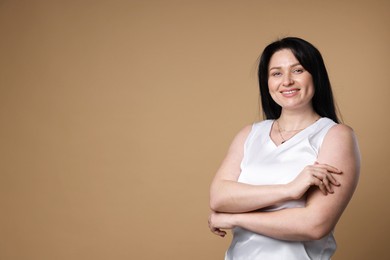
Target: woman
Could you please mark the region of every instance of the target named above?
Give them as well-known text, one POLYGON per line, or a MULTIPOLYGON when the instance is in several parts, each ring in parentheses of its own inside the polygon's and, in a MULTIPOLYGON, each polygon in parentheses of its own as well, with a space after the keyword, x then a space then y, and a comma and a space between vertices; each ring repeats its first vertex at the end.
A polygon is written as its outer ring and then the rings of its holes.
POLYGON ((260 259, 264 260, 277 259, 297 260, 308 259, 330 259, 336 248, 333 232, 334 227, 351 198, 358 182, 360 167, 360 156, 357 141, 352 129, 346 125, 340 124, 336 114, 329 78, 320 52, 311 44, 300 38, 288 37, 272 43, 266 47, 261 57, 258 72, 262 105, 266 120, 243 128, 234 139, 224 160, 211 184, 210 195, 211 213, 209 219, 209 228, 217 235, 224 237, 229 229, 233 229, 233 238, 230 248, 226 251, 225 259, 260 259))

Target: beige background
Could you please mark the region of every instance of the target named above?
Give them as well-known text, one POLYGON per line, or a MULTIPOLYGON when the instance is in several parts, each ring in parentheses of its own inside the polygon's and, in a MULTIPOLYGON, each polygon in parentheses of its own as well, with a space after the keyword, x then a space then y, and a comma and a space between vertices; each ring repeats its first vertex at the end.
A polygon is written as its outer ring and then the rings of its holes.
POLYGON ((390 95, 389 76, 390 5, 388 1, 314 1, 308 0, 286 1, 194 1, 13 1, 1 0, 0 8, 0 260, 121 259, 222 259, 231 238, 222 239, 211 234, 207 228, 209 184, 234 135, 241 127, 260 119, 256 78, 256 60, 265 45, 281 36, 298 36, 307 39, 320 49, 328 66, 336 97, 345 122, 354 128, 359 138, 363 158, 361 179, 358 189, 336 230, 339 248, 334 259, 386 259, 390 214, 389 205, 389 101, 390 95))

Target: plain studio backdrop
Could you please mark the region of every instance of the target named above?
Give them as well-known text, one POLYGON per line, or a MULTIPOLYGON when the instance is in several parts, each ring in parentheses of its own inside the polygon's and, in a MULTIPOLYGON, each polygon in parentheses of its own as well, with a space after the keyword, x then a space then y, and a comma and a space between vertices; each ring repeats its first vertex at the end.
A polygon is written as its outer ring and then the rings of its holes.
POLYGON ((390 210, 388 206, 390 175, 389 158, 389 76, 390 5, 388 1, 314 1, 310 0, 250 1, 184 1, 100 1, 86 0, 22 1, 0 0, 0 260, 171 259, 222 259, 232 235, 222 239, 210 233, 207 226, 210 181, 222 160, 233 137, 244 126, 262 119, 256 77, 257 60, 264 46, 280 37, 297 36, 312 42, 322 53, 329 71, 336 99, 345 123, 353 127, 359 139, 363 159, 360 183, 354 197, 334 232, 339 245, 334 260, 385 259, 388 254, 388 244, 390 210))

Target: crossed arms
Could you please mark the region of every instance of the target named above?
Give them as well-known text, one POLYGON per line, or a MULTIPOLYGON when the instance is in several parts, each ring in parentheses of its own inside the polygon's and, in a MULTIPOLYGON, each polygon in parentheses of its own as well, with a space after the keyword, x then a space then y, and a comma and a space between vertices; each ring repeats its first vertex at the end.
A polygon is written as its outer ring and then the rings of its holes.
POLYGON ((282 185, 250 185, 237 182, 240 172, 240 166, 243 156, 244 143, 251 129, 250 125, 240 131, 233 141, 225 158, 216 174, 210 189, 210 207, 212 211, 209 217, 209 226, 211 231, 217 235, 225 236, 226 230, 236 227, 241 227, 256 233, 283 240, 300 241, 320 239, 332 230, 349 202, 357 185, 360 169, 360 154, 356 138, 352 129, 345 125, 339 124, 332 127, 325 137, 315 164, 307 166, 292 182, 282 185), (265 207, 289 200, 302 198, 306 194, 306 206, 302 208, 293 208, 270 212, 255 211, 265 207))

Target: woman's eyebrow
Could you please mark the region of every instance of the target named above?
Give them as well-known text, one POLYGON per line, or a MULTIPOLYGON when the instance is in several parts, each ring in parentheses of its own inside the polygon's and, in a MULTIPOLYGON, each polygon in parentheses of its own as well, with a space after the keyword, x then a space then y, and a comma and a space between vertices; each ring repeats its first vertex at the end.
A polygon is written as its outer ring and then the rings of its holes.
MULTIPOLYGON (((269 71, 275 69, 280 69, 283 67, 279 66, 275 66, 277 67, 273 67, 269 68, 269 71)), ((300 65, 301 65, 299 62, 297 63, 295 63, 289 66, 290 68, 293 67, 300 65)))

